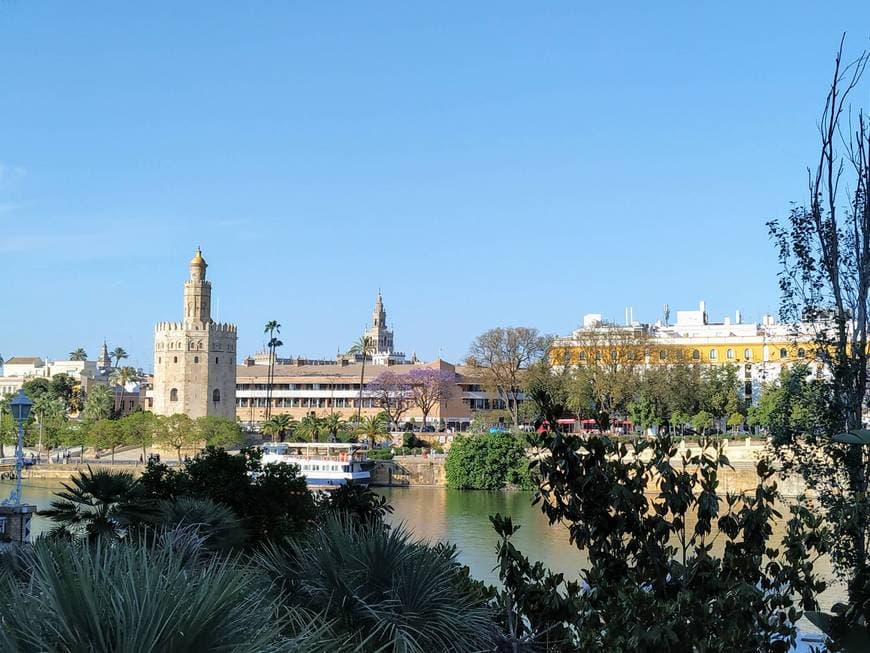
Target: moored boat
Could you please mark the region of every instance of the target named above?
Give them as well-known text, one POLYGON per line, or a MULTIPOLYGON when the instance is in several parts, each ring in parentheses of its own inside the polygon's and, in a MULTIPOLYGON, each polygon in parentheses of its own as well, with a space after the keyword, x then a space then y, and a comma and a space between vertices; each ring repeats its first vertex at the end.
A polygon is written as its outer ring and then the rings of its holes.
POLYGON ((298 465, 309 487, 325 488, 343 485, 350 481, 362 485, 368 485, 371 478, 366 446, 358 443, 323 443, 292 442, 263 444, 262 449, 263 453, 262 464, 278 463, 298 465))

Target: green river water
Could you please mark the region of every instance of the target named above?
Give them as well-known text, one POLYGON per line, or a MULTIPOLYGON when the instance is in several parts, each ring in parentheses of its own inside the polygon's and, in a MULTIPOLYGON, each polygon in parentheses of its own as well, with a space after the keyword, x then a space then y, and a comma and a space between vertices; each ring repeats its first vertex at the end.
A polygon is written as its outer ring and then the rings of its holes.
MULTIPOLYGON (((540 560, 553 571, 564 573, 567 578, 577 578, 586 557, 569 543, 566 529, 561 526, 550 526, 538 508, 531 505, 532 492, 516 492, 457 491, 443 488, 378 488, 378 492, 386 497, 395 510, 389 521, 394 524, 401 523, 417 537, 435 541, 448 541, 457 545, 461 562, 469 566, 474 577, 490 583, 497 583, 495 547, 497 539, 487 516, 497 513, 510 515, 521 527, 513 543, 532 560, 540 560)), ((47 507, 60 483, 44 480, 25 481, 24 498, 41 508, 47 507)), ((842 585, 833 584, 820 598, 821 607, 828 609, 832 603, 846 599, 842 585)), ((831 564, 825 560, 818 563, 818 571, 827 579, 832 580, 831 564)), ((36 516, 32 527, 35 535, 49 527, 46 519, 36 516)), ((9 481, 0 481, 0 497, 5 497, 12 486, 9 481)), ((783 526, 776 526, 772 542, 778 543, 783 533, 783 526)))

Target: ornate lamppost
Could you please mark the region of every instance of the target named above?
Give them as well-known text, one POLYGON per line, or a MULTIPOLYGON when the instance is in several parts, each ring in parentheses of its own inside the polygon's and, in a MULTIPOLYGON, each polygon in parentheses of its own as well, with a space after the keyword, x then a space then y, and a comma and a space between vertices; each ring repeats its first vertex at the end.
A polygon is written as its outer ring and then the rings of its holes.
POLYGON ((16 480, 15 485, 7 500, 3 502, 6 505, 21 505, 21 482, 24 463, 23 443, 24 435, 24 425, 30 414, 33 403, 26 395, 21 388, 10 403, 10 408, 12 416, 17 425, 17 431, 18 435, 15 454, 16 462, 16 480))

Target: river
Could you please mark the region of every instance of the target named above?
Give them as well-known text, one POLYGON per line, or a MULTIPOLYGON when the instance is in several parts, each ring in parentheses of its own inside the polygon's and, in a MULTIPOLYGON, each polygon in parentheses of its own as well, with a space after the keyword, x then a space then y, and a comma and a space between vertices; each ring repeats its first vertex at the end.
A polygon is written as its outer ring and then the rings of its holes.
MULTIPOLYGON (((457 491, 443 488, 418 487, 414 488, 378 488, 378 492, 386 497, 395 510, 388 520, 393 524, 402 523, 417 537, 435 541, 448 541, 458 545, 460 562, 469 566, 474 577, 495 584, 497 580, 495 547, 498 539, 487 516, 497 513, 510 516, 521 528, 513 540, 518 549, 532 560, 540 560, 553 571, 564 573, 568 579, 577 578, 586 556, 569 544, 567 530, 560 525, 550 526, 538 507, 531 506, 532 492, 518 492, 457 491)), ((41 508, 47 507, 59 485, 51 481, 25 481, 24 498, 41 508)), ((843 585, 833 584, 819 599, 823 609, 829 609, 834 602, 846 600, 843 585)), ((821 576, 832 581, 832 570, 829 560, 822 560, 816 565, 821 576)), ((37 535, 50 527, 48 520, 37 516, 34 520, 33 533, 37 535)), ((778 543, 784 531, 784 524, 775 526, 772 542, 778 543)), ((11 488, 10 481, 0 481, 0 497, 6 496, 11 488)))

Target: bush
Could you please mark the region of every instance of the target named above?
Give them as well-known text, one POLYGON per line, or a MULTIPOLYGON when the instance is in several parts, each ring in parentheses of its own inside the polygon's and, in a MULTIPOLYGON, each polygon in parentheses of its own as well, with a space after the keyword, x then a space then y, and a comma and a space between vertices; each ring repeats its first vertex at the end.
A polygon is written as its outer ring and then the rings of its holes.
POLYGON ((479 435, 458 437, 454 442, 448 454, 446 464, 446 479, 449 487, 459 489, 475 489, 498 490, 509 486, 532 490, 534 486, 529 469, 529 462, 525 452, 524 440, 507 433, 488 433, 479 435))
POLYGON ((411 432, 404 432, 402 438, 402 444, 403 448, 414 448, 416 441, 416 436, 411 432))
POLYGON ((389 449, 376 449, 369 451, 368 456, 369 460, 392 460, 394 456, 393 452, 389 449))

